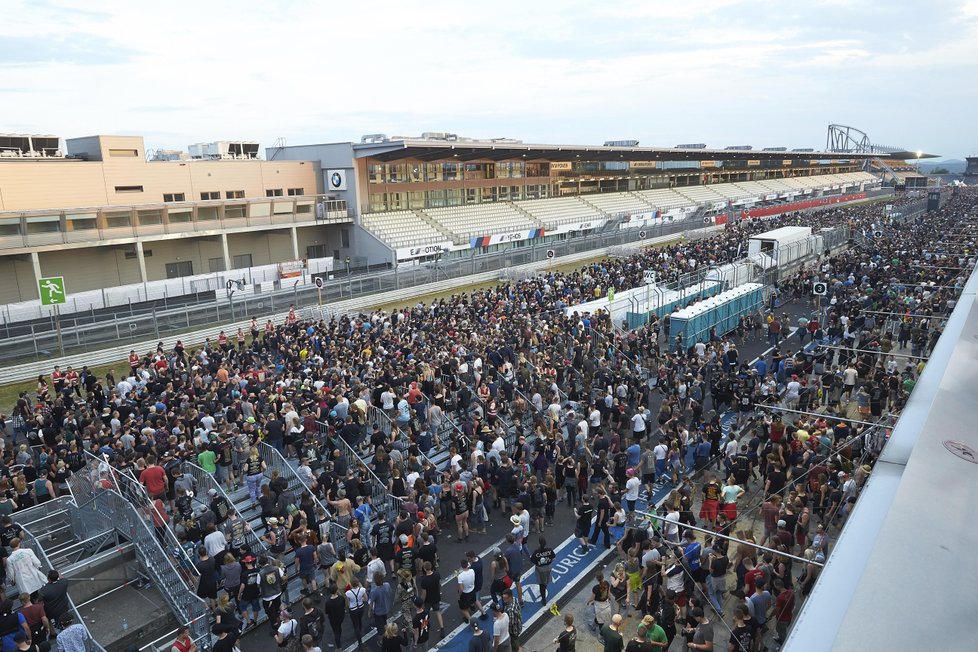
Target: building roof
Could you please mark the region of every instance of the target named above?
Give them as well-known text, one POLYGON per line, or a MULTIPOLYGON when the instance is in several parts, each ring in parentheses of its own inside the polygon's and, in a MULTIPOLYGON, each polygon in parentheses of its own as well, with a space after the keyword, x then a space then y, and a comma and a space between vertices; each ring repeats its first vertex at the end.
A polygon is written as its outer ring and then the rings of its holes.
POLYGON ((502 160, 523 158, 527 160, 552 161, 661 161, 706 160, 776 160, 866 159, 877 155, 824 152, 804 152, 782 151, 675 148, 529 144, 511 141, 469 140, 454 141, 418 138, 405 138, 373 142, 352 144, 356 158, 368 157, 383 161, 406 159, 435 160, 454 158, 461 160, 502 160))

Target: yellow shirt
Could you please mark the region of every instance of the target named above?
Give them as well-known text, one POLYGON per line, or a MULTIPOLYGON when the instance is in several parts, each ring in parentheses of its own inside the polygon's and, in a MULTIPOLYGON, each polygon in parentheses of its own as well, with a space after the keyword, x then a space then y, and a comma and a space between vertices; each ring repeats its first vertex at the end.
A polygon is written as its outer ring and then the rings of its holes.
POLYGON ((804 444, 805 444, 810 437, 810 435, 806 430, 798 429, 795 434, 796 438, 804 444))

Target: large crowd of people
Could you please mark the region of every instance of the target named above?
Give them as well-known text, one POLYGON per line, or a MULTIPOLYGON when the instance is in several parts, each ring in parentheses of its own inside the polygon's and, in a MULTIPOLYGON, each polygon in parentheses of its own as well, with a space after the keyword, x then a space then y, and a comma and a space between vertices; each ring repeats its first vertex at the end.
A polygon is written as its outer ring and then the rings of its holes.
POLYGON ((402 309, 309 321, 292 311, 282 324, 252 320, 250 329, 196 346, 160 346, 103 375, 66 368, 38 378, 36 390, 22 392, 8 419, 13 430, 0 472, 0 514, 8 515, 64 494, 90 451, 141 482, 154 505, 153 526, 174 531, 195 559, 197 590, 214 614, 217 649, 228 649, 263 610, 279 640, 299 648, 330 639, 339 647, 345 626, 361 641, 367 615, 382 649, 428 645, 443 635, 438 542, 492 529, 507 538, 499 553, 484 561, 471 554, 458 567, 459 607, 466 619, 495 610, 496 618, 478 633, 518 651, 522 575, 532 564, 543 579, 554 554, 542 537, 534 553, 531 533, 544 534, 559 508, 575 515, 582 544, 611 546, 610 529, 618 528, 623 562, 594 588, 595 617, 600 626, 616 628, 614 613, 631 604, 648 616, 642 634, 656 640, 658 626, 670 641, 685 620, 692 648, 704 636, 712 609, 723 612, 727 574, 736 575, 734 594, 745 598, 733 611, 741 647, 756 646, 770 607, 785 604, 781 591, 808 592, 818 572, 784 554, 817 561, 829 554, 826 529, 844 521, 874 460, 862 436, 871 423, 899 411, 919 374, 923 361, 887 355, 909 345, 913 355, 925 356, 940 335, 940 318, 952 310, 960 277, 961 255, 927 250, 926 244, 975 199, 964 193, 941 212, 900 224, 875 204, 733 224, 711 237, 595 263, 568 274, 553 272, 402 309), (634 331, 623 331, 604 314, 578 314, 572 306, 643 284, 643 270, 653 268, 668 280, 736 259, 749 235, 790 224, 849 227, 855 232, 885 230, 885 238, 820 258, 778 284, 780 301, 806 304, 796 324, 779 308, 743 317, 736 331, 678 348, 670 345, 667 314, 634 331), (181 467, 185 460, 199 464, 230 492, 247 485, 252 508, 261 514, 262 551, 242 544, 246 524, 217 492, 203 500, 181 467), (298 495, 257 456, 260 441, 295 459, 307 491, 298 495), (763 513, 765 554, 722 538, 755 536, 742 526, 744 512, 763 513), (653 527, 645 527, 644 500, 663 484, 674 488, 653 527), (737 344, 767 337, 773 350, 753 363, 738 356, 737 344), (290 610, 288 579, 300 577, 303 600, 290 610), (763 504, 737 506, 758 481, 763 504), (815 282, 829 284, 822 305, 811 304, 815 282), (717 534, 708 539, 683 524, 697 524, 717 534), (394 499, 373 505, 377 486, 394 499), (693 471, 705 480, 701 493, 690 484, 693 471))

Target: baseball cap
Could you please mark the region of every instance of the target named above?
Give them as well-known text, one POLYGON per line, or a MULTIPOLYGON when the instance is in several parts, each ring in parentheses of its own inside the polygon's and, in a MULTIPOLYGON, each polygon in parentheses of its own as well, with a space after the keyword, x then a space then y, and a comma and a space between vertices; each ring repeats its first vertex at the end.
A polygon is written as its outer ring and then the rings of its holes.
POLYGON ((212 497, 214 497, 218 495, 218 491, 214 488, 212 488, 208 490, 208 495, 212 497))

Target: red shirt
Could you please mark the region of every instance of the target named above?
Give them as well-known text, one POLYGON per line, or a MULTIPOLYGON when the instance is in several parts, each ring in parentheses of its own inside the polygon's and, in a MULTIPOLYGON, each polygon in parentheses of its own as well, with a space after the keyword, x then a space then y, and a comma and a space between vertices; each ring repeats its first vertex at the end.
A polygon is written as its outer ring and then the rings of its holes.
POLYGON ((162 494, 166 488, 165 481, 166 475, 164 469, 157 465, 147 467, 142 471, 139 477, 140 482, 145 485, 148 492, 151 496, 162 494))
POLYGON ((754 594, 756 589, 756 581, 764 575, 763 571, 757 568, 754 568, 746 573, 745 578, 745 596, 748 598, 754 594))
POLYGON ((786 588, 776 596, 776 621, 788 624, 792 621, 792 617, 795 601, 793 590, 786 588))
POLYGON ((132 367, 138 366, 139 362, 139 357, 138 355, 134 353, 129 356, 129 360, 130 366, 134 366, 132 367))

